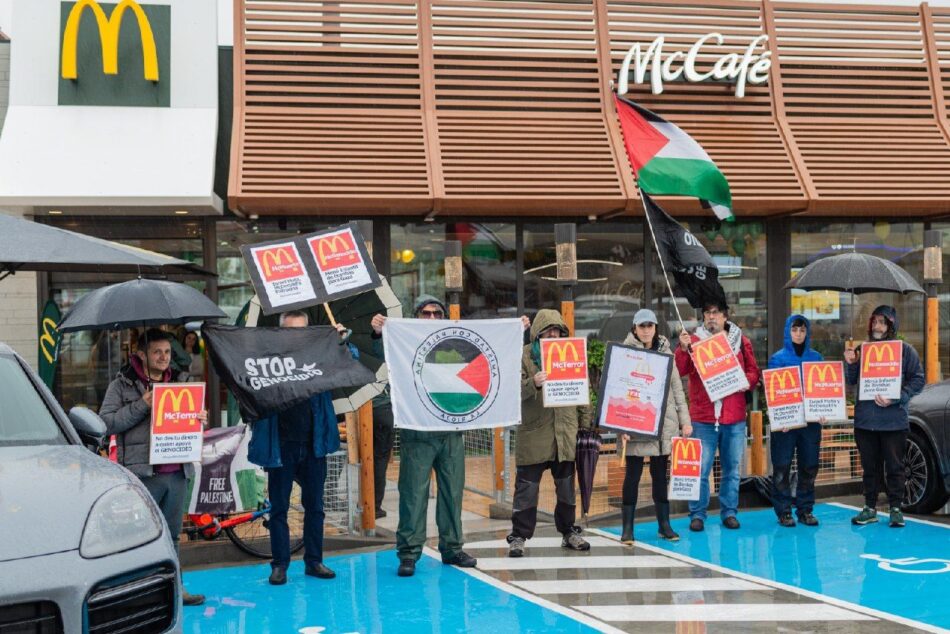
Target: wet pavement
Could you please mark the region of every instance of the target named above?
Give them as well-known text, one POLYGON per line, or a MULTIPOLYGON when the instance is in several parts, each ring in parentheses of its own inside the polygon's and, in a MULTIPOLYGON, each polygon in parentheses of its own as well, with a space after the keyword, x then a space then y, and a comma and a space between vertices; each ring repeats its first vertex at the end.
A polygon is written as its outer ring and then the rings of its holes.
POLYGON ((304 577, 302 562, 293 563, 286 587, 268 586, 269 565, 242 566, 185 573, 189 590, 209 595, 205 607, 185 609, 186 633, 299 632, 303 634, 391 632, 651 632, 677 634, 707 634, 732 632, 857 633, 947 632, 950 619, 950 526, 908 520, 905 529, 889 529, 885 523, 860 527, 850 525, 851 508, 823 503, 815 509, 823 524, 819 528, 778 526, 770 509, 740 513, 743 529, 728 532, 710 515, 705 533, 689 533, 684 517, 673 522, 682 539, 678 544, 657 540, 655 522, 636 525, 637 547, 619 545, 619 526, 586 532, 593 549, 579 553, 563 549, 557 532, 546 526, 528 543, 524 558, 508 559, 503 530, 470 535, 466 550, 479 559, 478 570, 462 570, 442 565, 436 552, 428 548, 413 578, 396 577, 398 561, 393 550, 328 557, 326 563, 339 574, 331 582, 304 577))

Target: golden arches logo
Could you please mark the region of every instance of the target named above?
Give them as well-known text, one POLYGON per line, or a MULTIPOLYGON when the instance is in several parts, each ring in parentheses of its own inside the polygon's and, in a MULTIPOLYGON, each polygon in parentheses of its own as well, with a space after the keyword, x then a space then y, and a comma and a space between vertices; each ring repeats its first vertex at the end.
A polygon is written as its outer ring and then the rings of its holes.
POLYGON ((713 338, 694 345, 696 361, 701 364, 705 358, 706 363, 716 358, 727 354, 728 350, 719 338, 713 338))
POLYGON ((64 30, 61 55, 62 79, 77 79, 77 55, 79 26, 85 9, 90 9, 95 17, 98 28, 102 52, 103 73, 107 75, 118 75, 118 48, 122 19, 127 9, 134 13, 138 23, 143 54, 144 77, 147 81, 159 82, 159 67, 155 39, 148 17, 140 5, 134 0, 121 0, 108 17, 96 0, 78 0, 69 13, 64 30))
POLYGON ((676 465, 682 461, 699 461, 699 442, 681 441, 676 444, 673 459, 673 464, 676 465))
MULTIPOLYGON (((191 389, 186 387, 177 390, 173 389, 165 389, 161 395, 156 412, 156 428, 163 425, 167 401, 171 400, 171 411, 181 411, 183 402, 187 396, 188 409, 184 411, 193 412, 196 410, 194 396, 191 389)), ((193 418, 187 424, 191 426, 197 424, 197 419, 193 418)))
POLYGON ((48 363, 53 363, 55 359, 55 353, 57 345, 57 338, 58 332, 56 329, 56 322, 47 316, 42 322, 43 333, 40 337, 40 348, 44 357, 48 363))
POLYGON ((322 268, 326 269, 327 261, 330 255, 336 254, 342 250, 344 253, 355 250, 351 238, 348 238, 348 233, 341 233, 332 236, 318 239, 316 251, 322 268))
POLYGON ((839 382, 840 380, 836 366, 832 364, 825 365, 810 365, 806 379, 807 389, 809 393, 813 391, 816 382, 839 382))
POLYGON ((793 387, 797 386, 799 377, 795 371, 791 369, 784 369, 786 370, 772 372, 769 374, 768 383, 768 402, 773 403, 776 399, 776 391, 788 387, 793 387))
MULTIPOLYGON (((561 342, 554 342, 546 345, 547 355, 545 362, 545 372, 550 375, 552 372, 556 354, 559 363, 563 363, 568 361, 568 356, 570 356, 574 362, 581 362, 580 355, 576 342, 570 341, 565 341, 561 342)), ((583 369, 579 366, 574 368, 575 373, 580 374, 583 369)))
POLYGON ((269 280, 274 276, 274 269, 282 265, 297 267, 298 261, 293 252, 289 247, 278 247, 280 248, 266 250, 259 256, 261 265, 264 270, 265 277, 269 280))
POLYGON ((893 363, 895 359, 893 347, 889 343, 881 345, 865 344, 862 350, 863 362, 863 366, 862 373, 866 373, 870 368, 872 354, 874 355, 876 364, 885 361, 885 357, 887 357, 886 361, 893 363))

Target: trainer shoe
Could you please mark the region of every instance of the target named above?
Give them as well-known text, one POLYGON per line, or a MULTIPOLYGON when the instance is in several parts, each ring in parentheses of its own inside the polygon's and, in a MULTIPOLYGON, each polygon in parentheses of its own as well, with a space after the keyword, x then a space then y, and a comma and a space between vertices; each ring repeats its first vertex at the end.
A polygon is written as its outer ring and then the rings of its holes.
POLYGON ((904 527, 905 523, 903 515, 901 510, 896 507, 891 507, 889 514, 889 527, 904 527))
POLYGON ((590 545, 581 535, 579 529, 575 527, 574 529, 563 535, 562 543, 562 547, 577 551, 590 551, 590 545))
POLYGON ((785 512, 780 515, 778 519, 779 524, 784 527, 795 527, 796 523, 792 516, 791 512, 785 512))
POLYGON ((463 551, 459 551, 453 556, 448 558, 444 557, 442 559, 442 563, 446 565, 450 565, 462 568, 474 568, 477 564, 477 560, 463 551))
POLYGON ((525 541, 524 537, 510 536, 508 540, 509 547, 508 556, 514 558, 519 558, 524 555, 525 541))
POLYGON ((877 511, 873 508, 865 506, 860 513, 851 519, 852 524, 859 525, 863 525, 878 522, 877 511))
POLYGON ((810 512, 806 512, 798 515, 798 521, 802 524, 807 526, 814 527, 819 525, 819 520, 810 512))
POLYGON ((693 532, 704 532, 704 520, 699 518, 693 518, 690 522, 689 526, 689 530, 693 532))

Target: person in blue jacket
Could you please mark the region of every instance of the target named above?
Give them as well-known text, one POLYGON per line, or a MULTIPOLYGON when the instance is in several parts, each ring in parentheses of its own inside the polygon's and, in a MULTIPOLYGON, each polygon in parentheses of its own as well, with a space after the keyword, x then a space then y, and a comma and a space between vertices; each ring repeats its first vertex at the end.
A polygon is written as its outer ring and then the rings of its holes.
MULTIPOLYGON (((264 468, 268 477, 268 491, 271 507, 269 530, 273 558, 269 584, 282 585, 286 583, 286 574, 290 561, 290 544, 288 518, 291 491, 295 480, 299 481, 304 511, 304 553, 305 575, 325 579, 335 578, 335 573, 323 563, 324 490, 327 473, 327 456, 339 450, 341 444, 336 416, 330 392, 312 394, 309 399, 251 425, 251 438, 248 450, 248 460, 264 468)), ((290 311, 280 315, 280 327, 307 327, 310 321, 306 312, 290 311)), ((336 328, 344 339, 349 332, 339 323, 336 328)), ((350 344, 351 354, 357 359, 358 351, 350 344)))
MULTIPOLYGON (((863 525, 878 521, 876 507, 882 481, 886 479, 886 489, 889 505, 889 523, 891 527, 904 527, 904 519, 900 506, 903 499, 906 476, 902 460, 909 428, 908 405, 910 399, 921 391, 925 383, 924 372, 917 352, 910 344, 902 341, 901 386, 899 399, 893 400, 878 395, 872 400, 857 400, 855 407, 855 441, 861 458, 865 506, 859 514, 852 518, 852 524, 863 525)), ((889 305, 881 305, 874 310, 869 320, 868 333, 870 341, 897 340, 898 322, 896 310, 889 305)), ((861 370, 861 346, 856 350, 846 349, 844 355, 846 380, 850 386, 858 383, 861 370)))
MULTIPOLYGON (((806 427, 776 431, 771 434, 771 455, 773 467, 773 506, 781 526, 792 527, 796 525, 791 511, 794 504, 799 522, 808 526, 816 526, 820 523, 813 513, 815 498, 815 483, 819 467, 819 454, 822 422, 808 423, 806 427), (795 495, 791 489, 791 463, 797 449, 798 474, 795 495)), ((769 358, 768 369, 788 367, 800 368, 803 362, 823 361, 822 355, 810 347, 810 323, 803 315, 793 314, 786 321, 784 333, 784 346, 769 358)))

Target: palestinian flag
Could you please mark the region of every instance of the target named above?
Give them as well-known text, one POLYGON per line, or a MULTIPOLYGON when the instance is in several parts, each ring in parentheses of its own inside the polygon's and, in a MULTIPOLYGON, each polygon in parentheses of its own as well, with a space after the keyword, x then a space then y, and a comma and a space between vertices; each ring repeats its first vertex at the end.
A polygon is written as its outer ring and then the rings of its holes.
POLYGON ((678 195, 699 198, 704 207, 711 207, 720 220, 733 220, 731 195, 728 183, 725 177, 698 143, 675 125, 628 100, 615 96, 616 103, 628 157, 636 174, 639 188, 650 195, 678 195))
POLYGON ((429 399, 439 410, 452 415, 462 415, 476 410, 485 400, 490 392, 492 377, 488 361, 483 353, 473 343, 459 339, 450 339, 437 345, 427 354, 421 371, 422 384, 429 399))

